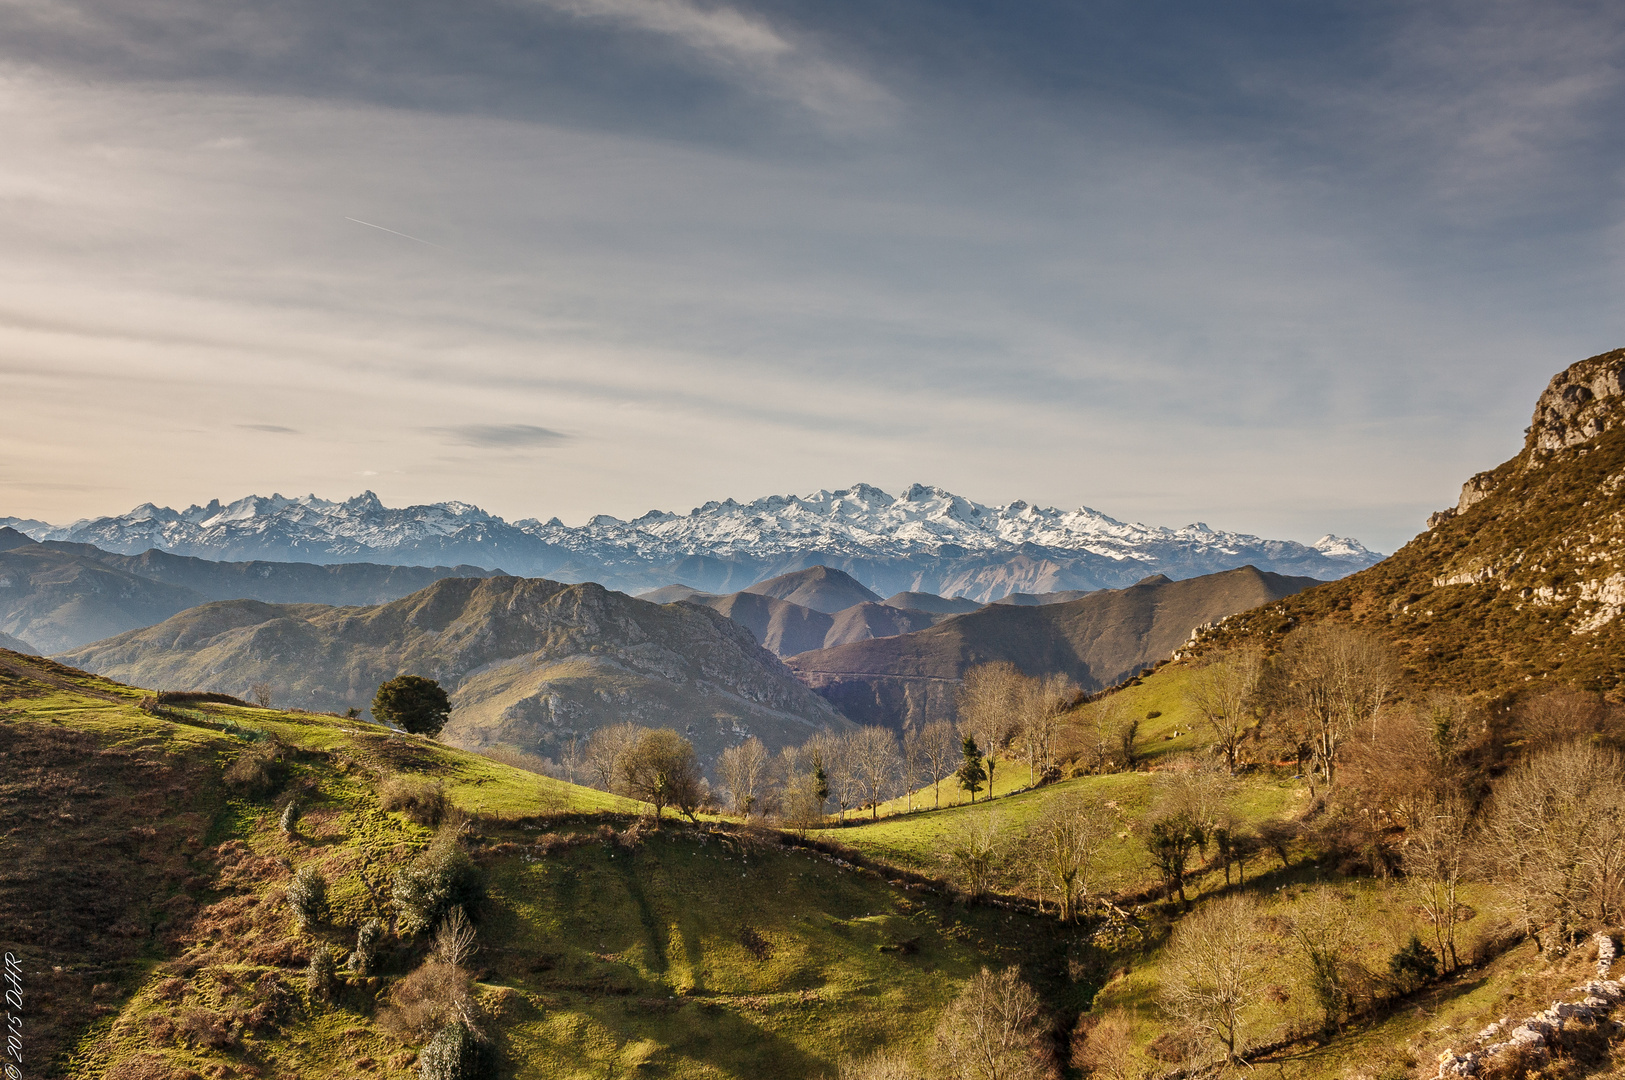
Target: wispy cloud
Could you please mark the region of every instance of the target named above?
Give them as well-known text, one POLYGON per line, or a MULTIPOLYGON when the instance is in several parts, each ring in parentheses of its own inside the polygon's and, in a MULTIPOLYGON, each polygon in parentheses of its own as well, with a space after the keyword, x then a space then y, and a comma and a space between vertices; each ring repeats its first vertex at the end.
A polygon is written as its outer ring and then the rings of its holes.
POLYGON ((290 427, 272 424, 239 424, 235 427, 244 430, 249 430, 275 434, 301 434, 298 430, 290 427))
POLYGON ((515 449, 544 446, 555 446, 567 441, 569 436, 547 428, 528 424, 471 424, 436 429, 453 444, 481 448, 515 449))
POLYGON ((792 39, 761 16, 724 5, 702 7, 684 0, 535 0, 546 7, 581 19, 601 21, 666 38, 690 51, 718 73, 755 91, 790 100, 829 122, 845 126, 869 126, 880 120, 895 102, 879 83, 852 67, 837 62, 792 39))

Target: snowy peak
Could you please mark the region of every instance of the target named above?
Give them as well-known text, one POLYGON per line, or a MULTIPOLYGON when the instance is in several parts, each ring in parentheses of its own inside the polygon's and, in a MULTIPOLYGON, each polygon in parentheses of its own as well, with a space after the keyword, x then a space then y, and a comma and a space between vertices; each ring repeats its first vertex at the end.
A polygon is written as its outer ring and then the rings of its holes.
POLYGON ((1328 535, 1312 546, 1218 530, 1201 521, 1176 529, 1121 521, 1089 507, 1064 510, 1015 500, 1001 506, 985 506, 936 486, 913 484, 898 496, 862 482, 841 490, 706 502, 685 514, 652 510, 631 521, 602 514, 577 527, 532 518, 512 523, 458 500, 390 509, 370 490, 340 502, 318 498, 250 495, 225 505, 216 499, 180 512, 148 503, 120 516, 81 521, 62 529, 31 521, 17 526, 37 540, 72 540, 128 555, 154 548, 204 558, 316 562, 364 561, 418 565, 465 563, 527 575, 589 580, 640 591, 673 582, 729 591, 813 564, 837 565, 883 595, 903 591, 960 592, 977 599, 995 599, 1008 593, 1120 587, 1159 571, 1181 579, 1244 565, 1325 579, 1340 577, 1380 559, 1354 540, 1328 535))

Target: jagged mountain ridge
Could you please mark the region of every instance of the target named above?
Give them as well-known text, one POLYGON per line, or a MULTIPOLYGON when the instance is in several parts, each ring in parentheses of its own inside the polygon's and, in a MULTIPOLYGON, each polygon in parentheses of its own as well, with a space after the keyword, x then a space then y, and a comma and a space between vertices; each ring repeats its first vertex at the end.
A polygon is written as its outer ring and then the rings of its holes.
POLYGON ((1204 649, 1239 640, 1278 639, 1297 627, 1324 620, 1353 623, 1380 635, 1394 646, 1406 676, 1420 685, 1505 693, 1556 681, 1602 691, 1617 701, 1625 692, 1625 495, 1625 348, 1578 362, 1554 376, 1538 400, 1519 455, 1466 481, 1456 505, 1431 516, 1429 528, 1381 564, 1306 594, 1233 618, 1203 637, 1204 649))
POLYGON ((0 518, 38 539, 69 540, 129 555, 152 548, 205 558, 414 564, 459 562, 566 581, 592 580, 625 591, 644 591, 677 581, 711 593, 736 592, 768 577, 820 564, 843 570, 880 595, 914 590, 987 602, 1010 593, 1123 587, 1156 572, 1180 579, 1251 564, 1276 572, 1333 579, 1375 563, 1380 557, 1355 541, 1328 535, 1312 546, 1218 530, 1199 522, 1175 530, 1120 521, 1087 507, 1064 511, 1017 501, 993 508, 935 487, 915 485, 896 497, 868 484, 842 490, 706 503, 685 515, 655 510, 629 522, 601 514, 579 528, 533 518, 510 523, 462 501, 388 509, 371 491, 347 500, 251 496, 223 506, 218 500, 181 511, 145 504, 126 514, 42 529, 36 522, 0 518))
POLYGON ((254 683, 267 682, 279 704, 321 711, 368 707, 378 684, 405 671, 438 679, 449 690, 454 711, 443 738, 466 747, 507 744, 555 757, 571 737, 584 737, 600 726, 627 720, 686 731, 706 761, 750 733, 774 748, 802 742, 817 729, 847 725, 829 705, 802 685, 742 627, 717 612, 687 603, 652 605, 591 583, 568 585, 538 578, 445 578, 407 597, 378 606, 276 605, 244 600, 211 603, 187 610, 161 623, 63 654, 63 661, 85 670, 168 689, 204 689, 243 695, 254 683))

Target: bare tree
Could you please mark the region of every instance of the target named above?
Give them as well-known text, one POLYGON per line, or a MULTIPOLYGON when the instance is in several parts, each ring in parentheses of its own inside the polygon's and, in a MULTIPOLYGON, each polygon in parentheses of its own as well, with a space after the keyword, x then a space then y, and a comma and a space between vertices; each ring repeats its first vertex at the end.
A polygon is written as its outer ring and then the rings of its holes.
POLYGON ((1078 916, 1080 901, 1088 898, 1093 874, 1099 857, 1116 830, 1116 818, 1109 810, 1076 794, 1069 794, 1050 801, 1035 826, 1024 839, 1022 861, 1028 880, 1039 894, 1053 897, 1061 922, 1069 922, 1078 916))
POLYGON ((844 825, 844 814, 858 804, 864 791, 862 778, 859 773, 854 748, 854 732, 840 735, 829 735, 820 740, 818 755, 821 768, 825 771, 830 796, 836 800, 839 822, 844 825))
POLYGON ((848 735, 847 746, 851 772, 857 785, 868 797, 872 811, 872 820, 878 820, 878 804, 891 790, 900 767, 900 762, 896 736, 888 729, 876 726, 866 726, 848 735))
POLYGON ((1078 733, 1082 740, 1083 757, 1091 773, 1111 772, 1115 767, 1132 768, 1134 763, 1133 746, 1139 723, 1133 715, 1126 698, 1120 694, 1107 694, 1089 703, 1081 712, 1082 722, 1078 733))
POLYGON ((1000 828, 1001 821, 996 811, 959 814, 954 826, 941 838, 937 856, 960 889, 971 898, 981 897, 988 889, 1003 855, 1003 846, 1000 828))
POLYGON ((1248 1013, 1257 1005, 1264 958, 1254 926, 1257 912, 1256 902, 1249 894, 1241 894, 1207 902, 1176 925, 1161 971, 1162 1008, 1205 1038, 1226 1066, 1239 1063, 1246 1047, 1248 1013))
POLYGON ((985 966, 945 1012, 936 1029, 936 1044, 948 1074, 959 1080, 1043 1080, 1046 1074, 1038 1043, 1042 1034, 1039 997, 1020 977, 1019 969, 1012 966, 997 974, 985 966))
POLYGON ((1034 785, 1040 772, 1047 773, 1052 766, 1054 745, 1064 715, 1077 701, 1081 692, 1071 679, 1057 673, 1038 679, 1026 679, 1019 721, 1019 737, 1029 765, 1029 786, 1034 785))
POLYGON ((595 730, 587 741, 583 755, 586 768, 594 786, 605 791, 615 791, 621 775, 621 758, 647 729, 631 722, 624 722, 595 730))
POLYGON ((1451 972, 1459 966, 1456 936, 1459 906, 1459 889, 1468 872, 1471 853, 1471 820, 1468 804, 1457 794, 1433 795, 1413 813, 1403 843, 1403 866, 1407 881, 1423 913, 1432 925, 1437 952, 1451 972))
POLYGON ((985 755, 989 798, 992 794, 995 756, 1005 748, 1014 734, 1026 694, 1027 678, 1011 663, 999 662, 973 666, 965 671, 958 698, 959 725, 961 733, 973 737, 985 755))
POLYGON ((577 783, 577 777, 585 761, 583 743, 578 736, 572 735, 561 752, 559 758, 559 765, 565 779, 572 784, 577 783))
POLYGON ((1155 1072, 1150 1061, 1138 1051, 1133 1035, 1133 1024, 1130 1016, 1123 1008, 1118 1008, 1097 1019, 1086 1029, 1082 1019, 1073 1036, 1072 1063, 1092 1077, 1102 1080, 1147 1080, 1155 1072))
POLYGON ((913 728, 906 730, 901 741, 901 754, 899 764, 899 779, 906 796, 906 812, 912 813, 912 801, 914 792, 920 781, 926 774, 927 765, 921 730, 913 728))
POLYGON ((1543 747, 1557 745, 1600 733, 1610 724, 1611 710, 1601 695, 1568 687, 1556 687, 1519 702, 1515 710, 1517 729, 1528 747, 1543 747))
POLYGON ((756 810, 767 781, 772 761, 767 749, 759 738, 752 736, 743 742, 724 750, 718 761, 718 775, 728 790, 734 812, 742 816, 748 816, 756 810))
POLYGON ((1323 885, 1309 890, 1300 898, 1292 915, 1287 921, 1287 929, 1300 966, 1302 982, 1322 1013, 1322 1031, 1330 1036, 1340 1030, 1345 1016, 1352 1008, 1354 976, 1350 956, 1354 943, 1354 923, 1346 900, 1338 889, 1323 885))
POLYGON ((1192 674, 1187 694, 1188 703, 1204 720, 1214 733, 1216 746, 1224 756, 1231 776, 1235 774, 1240 747, 1256 724, 1255 695, 1264 669, 1263 654, 1258 648, 1242 647, 1225 652, 1192 674))
POLYGON ((1227 775, 1195 763, 1187 763, 1188 767, 1159 775, 1157 784, 1158 798, 1143 824, 1143 838, 1152 862, 1163 875, 1170 890, 1177 893, 1183 905, 1190 906, 1184 887, 1187 866, 1192 855, 1205 849, 1214 837, 1215 829, 1227 820, 1232 785, 1227 775))
POLYGON ((269 709, 273 703, 273 695, 271 685, 267 682, 261 681, 253 684, 250 689, 250 699, 259 707, 269 709))
POLYGON ((1566 951, 1573 926, 1584 914, 1615 921, 1620 917, 1617 884, 1625 849, 1625 761, 1618 752, 1585 743, 1573 743, 1536 754, 1518 763, 1497 782, 1491 796, 1486 823, 1486 858, 1494 874, 1515 902, 1526 931, 1534 935, 1539 950, 1560 953, 1566 951))
POLYGON ((703 795, 703 778, 691 743, 671 729, 648 730, 644 729, 634 744, 622 754, 619 765, 621 782, 627 795, 652 805, 656 829, 660 824, 662 810, 668 805, 674 805, 692 817, 703 795))
POLYGON ((1331 624, 1322 624, 1299 631, 1285 658, 1289 700, 1294 708, 1307 720, 1315 759, 1322 768, 1328 788, 1335 787, 1339 750, 1360 725, 1371 725, 1386 702, 1394 683, 1394 666, 1389 650, 1374 638, 1362 632, 1331 624))
POLYGON ((961 743, 952 725, 945 721, 935 721, 924 726, 920 733, 920 747, 925 765, 929 773, 934 790, 934 806, 940 809, 940 784, 942 780, 952 775, 959 765, 961 743))

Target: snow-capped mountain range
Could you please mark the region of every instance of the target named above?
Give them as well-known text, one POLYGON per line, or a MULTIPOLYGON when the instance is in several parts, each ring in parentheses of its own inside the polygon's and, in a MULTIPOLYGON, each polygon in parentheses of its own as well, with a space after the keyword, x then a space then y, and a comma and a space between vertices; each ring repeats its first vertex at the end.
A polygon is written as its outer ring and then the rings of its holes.
POLYGON ((124 515, 84 520, 62 527, 9 517, 0 520, 37 540, 77 542, 128 555, 151 549, 218 560, 263 560, 331 563, 360 561, 414 565, 463 563, 567 581, 594 580, 630 592, 679 582, 708 591, 728 591, 819 562, 842 569, 879 592, 926 591, 990 601, 1010 593, 1121 587, 1153 573, 1184 578, 1249 564, 1278 573, 1333 579, 1370 565, 1382 558, 1355 540, 1327 535, 1311 546, 1213 529, 1201 522, 1173 529, 1119 521, 1087 507, 1065 511, 1016 502, 990 508, 935 487, 915 485, 896 497, 863 483, 841 491, 708 503, 685 514, 653 511, 629 522, 601 514, 580 527, 533 519, 510 522, 461 501, 389 509, 370 491, 338 503, 316 497, 250 496, 225 505, 216 500, 179 511, 146 503, 124 515))

